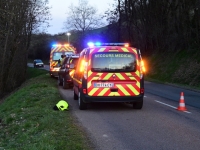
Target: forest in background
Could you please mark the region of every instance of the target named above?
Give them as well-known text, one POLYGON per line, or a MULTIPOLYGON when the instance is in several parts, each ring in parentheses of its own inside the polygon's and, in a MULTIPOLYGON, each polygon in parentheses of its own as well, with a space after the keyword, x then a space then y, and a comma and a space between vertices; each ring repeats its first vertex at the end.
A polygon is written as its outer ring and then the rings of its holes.
POLYGON ((20 86, 26 79, 26 75, 28 56, 28 51, 30 47, 31 37, 34 30, 36 31, 38 27, 42 24, 48 19, 49 15, 49 9, 47 6, 47 0, 0 0, 0 58, 0 98, 6 94, 12 91, 16 88, 20 86))

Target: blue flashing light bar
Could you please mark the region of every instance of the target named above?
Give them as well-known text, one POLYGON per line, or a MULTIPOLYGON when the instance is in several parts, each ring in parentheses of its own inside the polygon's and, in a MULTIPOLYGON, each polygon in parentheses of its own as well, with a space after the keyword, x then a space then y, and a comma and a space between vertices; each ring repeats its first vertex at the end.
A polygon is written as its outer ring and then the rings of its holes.
POLYGON ((95 46, 93 42, 89 42, 86 44, 90 47, 94 47, 95 46))
POLYGON ((104 43, 98 42, 94 43, 92 42, 88 42, 88 46, 90 47, 99 46, 122 46, 129 47, 129 43, 104 43))
POLYGON ((101 46, 103 44, 99 42, 96 42, 95 45, 97 46, 101 46))
POLYGON ((58 44, 53 44, 52 47, 54 47, 58 46, 58 44))

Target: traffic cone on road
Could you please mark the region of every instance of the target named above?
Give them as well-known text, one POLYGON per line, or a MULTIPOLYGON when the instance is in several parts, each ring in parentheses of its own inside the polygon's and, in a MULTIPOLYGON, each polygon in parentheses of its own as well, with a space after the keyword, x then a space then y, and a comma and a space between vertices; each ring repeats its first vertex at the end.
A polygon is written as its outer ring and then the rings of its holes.
POLYGON ((184 97, 184 95, 182 91, 180 96, 179 107, 178 105, 177 110, 182 111, 186 111, 187 110, 185 106, 184 97))

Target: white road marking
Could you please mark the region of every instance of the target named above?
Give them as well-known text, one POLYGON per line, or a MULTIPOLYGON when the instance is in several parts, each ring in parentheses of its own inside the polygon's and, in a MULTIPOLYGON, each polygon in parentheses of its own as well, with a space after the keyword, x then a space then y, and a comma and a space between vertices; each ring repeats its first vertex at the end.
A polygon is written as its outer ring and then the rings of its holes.
MULTIPOLYGON (((177 109, 177 108, 168 104, 155 100, 157 102, 164 105, 168 106, 172 108, 177 109)), ((187 111, 183 111, 183 112, 190 113, 192 112, 187 111)))

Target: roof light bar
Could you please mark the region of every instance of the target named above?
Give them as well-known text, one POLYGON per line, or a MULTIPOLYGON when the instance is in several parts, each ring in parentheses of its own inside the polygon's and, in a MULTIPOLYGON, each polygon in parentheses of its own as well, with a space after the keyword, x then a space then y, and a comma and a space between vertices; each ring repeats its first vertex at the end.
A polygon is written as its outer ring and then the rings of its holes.
POLYGON ((70 46, 70 44, 53 44, 52 47, 53 47, 66 46, 70 46))
POLYGON ((125 47, 129 47, 129 43, 125 43, 124 45, 125 47))
POLYGON ((102 43, 102 45, 107 46, 125 46, 129 44, 127 43, 102 43))
POLYGON ((95 46, 93 42, 89 42, 86 44, 90 47, 94 47, 95 46))
POLYGON ((95 45, 97 46, 101 46, 103 44, 99 42, 96 42, 95 45))
POLYGON ((129 47, 129 43, 102 43, 98 42, 94 43, 93 42, 89 42, 86 44, 90 47, 99 46, 122 46, 129 47))

